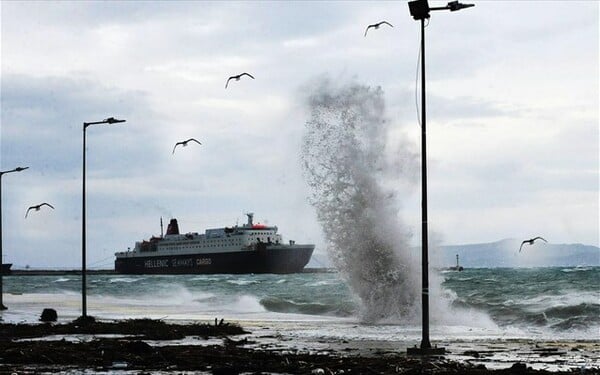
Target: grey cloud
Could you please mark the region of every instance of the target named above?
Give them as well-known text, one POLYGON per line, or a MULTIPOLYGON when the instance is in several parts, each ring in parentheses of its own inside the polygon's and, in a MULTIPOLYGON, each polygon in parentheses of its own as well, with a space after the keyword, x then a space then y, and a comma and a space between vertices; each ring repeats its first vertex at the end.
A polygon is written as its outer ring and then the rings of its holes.
POLYGON ((428 115, 437 120, 445 120, 470 119, 479 118, 502 117, 510 116, 511 117, 521 117, 522 110, 515 108, 507 109, 503 108, 498 104, 472 97, 463 97, 449 98, 433 95, 428 95, 428 115))
MULTIPOLYGON (((108 117, 126 118, 148 109, 142 93, 123 90, 115 87, 106 86, 84 78, 38 77, 11 74, 2 76, 2 97, 1 101, 2 111, 2 164, 26 163, 37 168, 49 169, 55 172, 65 172, 74 168, 78 171, 81 165, 82 125, 84 121, 98 121, 108 117)), ((121 132, 112 140, 106 139, 110 143, 115 141, 129 130, 125 127, 125 132, 121 132)), ((128 147, 130 151, 139 148, 133 141, 128 147)), ((102 139, 105 132, 98 132, 97 138, 102 139)), ((101 153, 112 154, 105 147, 101 153)))

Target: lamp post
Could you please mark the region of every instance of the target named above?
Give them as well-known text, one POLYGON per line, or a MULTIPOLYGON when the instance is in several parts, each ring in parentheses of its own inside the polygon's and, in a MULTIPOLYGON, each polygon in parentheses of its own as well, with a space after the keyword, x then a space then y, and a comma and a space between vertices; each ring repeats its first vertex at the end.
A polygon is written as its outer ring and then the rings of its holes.
POLYGON ((5 310, 8 308, 3 305, 3 297, 2 280, 3 270, 2 266, 3 262, 2 251, 2 223, 1 206, 2 202, 1 195, 1 186, 2 176, 9 173, 16 172, 20 172, 29 168, 30 167, 18 167, 11 170, 4 171, 0 171, 0 310, 5 310))
POLYGON ((86 128, 92 125, 103 124, 111 124, 124 122, 127 120, 119 120, 111 117, 104 120, 95 122, 83 122, 83 172, 82 195, 82 317, 87 319, 87 307, 86 284, 86 128))
POLYGON ((420 347, 408 348, 407 353, 413 355, 440 355, 446 352, 444 348, 431 346, 429 334, 429 301, 428 258, 428 228, 427 205, 427 185, 426 154, 426 101, 425 66, 425 20, 430 17, 429 12, 435 10, 446 10, 455 11, 475 5, 472 4, 463 4, 456 1, 449 2, 445 7, 429 7, 427 0, 416 0, 408 2, 410 13, 415 20, 420 20, 421 26, 421 102, 422 106, 421 121, 422 174, 422 339, 420 347))

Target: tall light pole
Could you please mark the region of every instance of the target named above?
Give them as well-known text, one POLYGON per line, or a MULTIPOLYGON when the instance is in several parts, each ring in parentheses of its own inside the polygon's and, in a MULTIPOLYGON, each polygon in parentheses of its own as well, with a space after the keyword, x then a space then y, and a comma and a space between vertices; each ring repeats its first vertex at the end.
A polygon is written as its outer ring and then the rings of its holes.
POLYGON ((87 319, 87 306, 86 283, 86 128, 92 125, 103 124, 111 124, 124 122, 127 120, 119 120, 111 117, 104 120, 95 122, 83 122, 83 172, 82 195, 82 317, 87 319))
POLYGON ((433 10, 446 10, 455 11, 475 5, 472 4, 463 4, 456 1, 449 2, 445 7, 429 7, 427 0, 417 0, 408 2, 410 13, 415 20, 420 20, 421 26, 421 102, 422 106, 421 127, 422 169, 422 339, 420 347, 408 348, 408 354, 417 355, 440 355, 444 353, 446 349, 439 347, 433 348, 430 343, 429 326, 429 300, 428 255, 428 228, 427 205, 426 134, 426 98, 425 63, 425 20, 430 17, 429 12, 433 10))
POLYGON ((2 277, 3 273, 2 266, 3 261, 2 252, 2 223, 1 206, 2 202, 1 195, 1 186, 2 176, 9 173, 16 172, 20 172, 29 168, 30 167, 18 167, 11 170, 4 171, 0 171, 0 310, 5 310, 8 308, 3 305, 3 300, 2 277))

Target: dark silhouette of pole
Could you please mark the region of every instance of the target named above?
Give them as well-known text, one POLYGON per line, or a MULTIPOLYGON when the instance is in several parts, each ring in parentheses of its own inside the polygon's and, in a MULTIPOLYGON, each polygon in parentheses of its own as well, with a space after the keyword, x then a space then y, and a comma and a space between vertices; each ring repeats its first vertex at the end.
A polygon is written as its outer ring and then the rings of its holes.
POLYGON ((0 310, 6 310, 7 308, 3 303, 3 281, 2 283, 3 272, 2 267, 3 263, 2 248, 2 213, 2 193, 1 195, 2 189, 2 183, 1 185, 2 175, 14 172, 20 172, 29 168, 30 167, 18 167, 11 170, 5 171, 0 171, 0 310))
POLYGON ((102 121, 94 122, 83 122, 83 152, 82 195, 82 317, 87 318, 87 304, 86 281, 86 130, 88 126, 99 124, 110 124, 124 122, 127 120, 118 120, 112 117, 110 117, 102 121))
POLYGON ((408 354, 419 355, 439 355, 445 352, 444 348, 438 347, 432 348, 430 341, 429 318, 429 288, 428 265, 428 223, 427 190, 427 176, 426 135, 426 107, 425 40, 425 20, 430 18, 429 12, 432 10, 447 10, 454 11, 469 7, 474 5, 468 4, 462 4, 457 1, 453 1, 444 7, 429 7, 427 0, 416 0, 409 2, 409 9, 411 14, 415 20, 420 20, 421 32, 421 105, 422 109, 421 118, 421 140, 422 162, 422 274, 422 340, 419 348, 408 348, 408 354))
POLYGON ((425 20, 421 18, 421 104, 422 108, 421 127, 422 168, 422 336, 421 349, 431 349, 429 330, 429 302, 428 259, 428 224, 427 189, 427 167, 426 144, 426 90, 425 67, 425 20))
POLYGON ((83 128, 83 153, 82 194, 82 317, 87 317, 87 307, 86 284, 86 151, 86 129, 88 125, 84 121, 83 128))

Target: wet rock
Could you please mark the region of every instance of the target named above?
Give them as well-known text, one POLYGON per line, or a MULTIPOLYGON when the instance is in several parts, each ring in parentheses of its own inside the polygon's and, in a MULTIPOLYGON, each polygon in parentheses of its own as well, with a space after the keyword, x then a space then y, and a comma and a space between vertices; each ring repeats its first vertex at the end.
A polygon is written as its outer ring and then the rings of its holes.
POLYGON ((516 362, 518 363, 514 363, 508 370, 511 374, 526 374, 527 372, 527 367, 525 363, 516 362))
POLYGON ((40 317, 40 321, 45 322, 56 322, 57 320, 57 311, 51 308, 44 308, 40 317))
MULTIPOLYGON (((253 341, 251 336, 236 341, 228 337, 227 333, 243 334, 248 333, 233 323, 215 328, 211 321, 207 324, 193 324, 181 325, 149 320, 133 320, 129 321, 105 322, 100 321, 89 325, 61 324, 42 324, 28 325, 0 324, 0 374, 16 372, 20 374, 43 373, 56 373, 58 368, 66 366, 74 373, 81 373, 90 368, 111 373, 121 370, 140 375, 156 373, 271 374, 297 374, 350 375, 365 374, 442 375, 457 374, 466 375, 507 374, 566 375, 574 374, 572 370, 551 373, 544 370, 534 370, 523 363, 515 363, 512 367, 503 369, 488 369, 482 364, 475 365, 436 358, 411 358, 402 353, 387 351, 381 356, 372 355, 369 351, 360 351, 355 355, 348 353, 336 353, 330 350, 294 350, 253 347, 246 347, 243 343, 253 341), (189 345, 164 342, 159 345, 153 346, 141 340, 153 340, 148 337, 203 337, 204 332, 211 337, 222 337, 224 345, 189 345), (17 340, 23 338, 56 335, 76 335, 83 334, 117 334, 119 337, 97 338, 91 341, 61 341, 17 340)), ((586 369, 585 373, 599 373, 594 369, 586 369)), ((478 350, 479 355, 485 357, 487 352, 478 350)))
POLYGON ((97 321, 96 320, 94 317, 90 316, 80 316, 80 317, 74 320, 73 323, 76 326, 88 326, 93 324, 97 321))
POLYGON ((237 341, 229 338, 227 337, 225 337, 223 341, 226 346, 247 345, 249 342, 248 338, 245 338, 237 341))
POLYGON ((124 344, 124 349, 129 353, 140 355, 152 353, 154 352, 153 348, 148 344, 142 341, 132 341, 124 344))
POLYGON ((212 374, 215 375, 236 375, 240 374, 240 370, 236 368, 232 367, 220 367, 212 369, 212 374))

